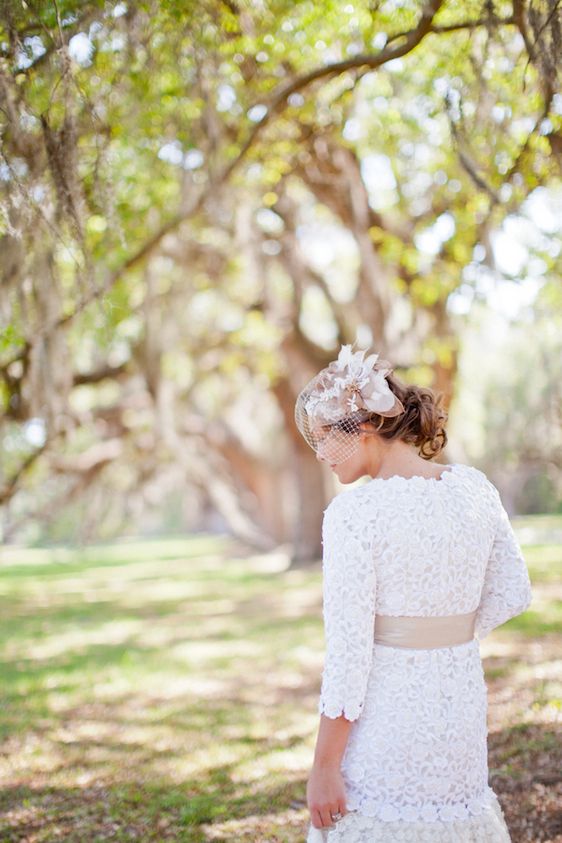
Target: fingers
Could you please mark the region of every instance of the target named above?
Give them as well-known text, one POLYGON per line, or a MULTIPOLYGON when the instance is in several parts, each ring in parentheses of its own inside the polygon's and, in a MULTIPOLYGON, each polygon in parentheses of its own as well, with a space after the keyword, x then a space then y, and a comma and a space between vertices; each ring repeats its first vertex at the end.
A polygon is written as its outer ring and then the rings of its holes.
POLYGON ((337 820, 332 819, 332 815, 341 814, 341 819, 347 812, 347 810, 344 802, 340 802, 339 804, 329 807, 316 808, 311 811, 311 823, 316 828, 334 827, 337 820))
POLYGON ((334 823, 326 812, 316 809, 311 812, 311 822, 314 827, 318 829, 322 829, 328 827, 332 827, 334 823))
POLYGON ((326 808, 319 813, 321 817, 323 826, 330 827, 334 826, 334 821, 331 816, 332 813, 336 813, 336 811, 330 808, 326 808))

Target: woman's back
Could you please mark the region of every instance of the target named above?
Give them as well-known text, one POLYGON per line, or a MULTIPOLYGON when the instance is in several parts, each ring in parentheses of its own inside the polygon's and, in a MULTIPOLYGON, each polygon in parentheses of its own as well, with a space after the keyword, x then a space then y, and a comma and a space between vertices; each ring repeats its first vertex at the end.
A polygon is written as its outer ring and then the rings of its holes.
POLYGON ((532 598, 527 567, 497 490, 480 470, 465 465, 433 466, 434 476, 428 476, 428 462, 447 446, 446 411, 434 390, 400 381, 389 362, 348 345, 341 347, 338 357, 303 386, 295 405, 295 422, 307 442, 345 485, 367 475, 372 479, 337 496, 325 510, 323 525, 323 607, 326 650, 318 710, 322 716, 312 773, 306 788, 313 821, 307 843, 314 843, 330 819, 338 824, 326 833, 329 843, 392 843, 424 840, 433 843, 507 843, 510 837, 496 796, 488 784, 487 749, 487 692, 478 642, 495 627, 528 608, 532 598))
MULTIPOLYGON (((493 585, 492 576, 502 559, 518 557, 522 563, 502 571, 500 604, 495 603, 494 610, 507 607, 510 585, 515 589, 515 603, 521 602, 521 575, 530 591, 526 569, 497 490, 482 471, 468 465, 454 464, 442 472, 440 479, 417 476, 407 478, 397 475, 387 479, 374 478, 362 486, 345 491, 333 499, 326 511, 324 541, 329 543, 328 551, 353 557, 347 562, 355 569, 360 565, 372 565, 376 581, 376 613, 385 615, 440 616, 471 612, 480 605, 487 568, 489 575, 488 592, 493 585)), ((477 623, 477 632, 490 624, 490 594, 477 623)), ((360 576, 368 576, 368 571, 357 571, 360 576)))
MULTIPOLYGON (((450 827, 446 839, 464 840, 449 823, 480 823, 480 832, 500 835, 500 807, 488 783, 486 735, 486 690, 478 641, 496 626, 525 610, 531 601, 531 587, 525 562, 496 488, 480 470, 459 463, 445 469, 440 478, 406 477, 377 478, 339 494, 325 510, 323 530, 323 604, 326 651, 318 711, 333 719, 343 714, 353 725, 342 762, 350 815, 337 825, 350 834, 353 822, 371 823, 364 839, 400 839, 392 823, 444 823, 450 827), (373 629, 378 615, 429 618, 461 615, 475 611, 474 628, 477 637, 455 646, 413 647, 388 646, 374 641, 373 629)), ((462 833, 472 833, 466 824, 462 833)))

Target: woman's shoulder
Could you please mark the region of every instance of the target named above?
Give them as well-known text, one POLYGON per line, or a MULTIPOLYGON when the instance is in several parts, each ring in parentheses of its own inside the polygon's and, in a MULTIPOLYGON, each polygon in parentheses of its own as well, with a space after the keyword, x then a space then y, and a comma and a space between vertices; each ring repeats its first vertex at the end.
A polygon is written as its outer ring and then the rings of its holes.
POLYGON ((472 477, 476 481, 482 484, 486 488, 492 492, 498 493, 497 488, 484 471, 474 466, 466 464, 460 464, 455 464, 462 469, 468 477, 472 477))
POLYGON ((350 488, 339 491, 332 499, 324 511, 324 515, 330 517, 337 515, 342 515, 348 512, 357 512, 358 508, 358 504, 367 499, 369 492, 369 484, 366 483, 361 485, 357 485, 350 488))
POLYGON ((377 478, 372 478, 363 483, 341 491, 334 496, 324 511, 330 515, 343 514, 347 511, 360 513, 362 503, 369 504, 375 499, 390 500, 395 500, 396 496, 415 488, 426 488, 428 484, 444 485, 452 489, 457 485, 456 481, 471 488, 477 487, 480 493, 483 490, 495 498, 499 493, 495 486, 484 471, 473 465, 455 462, 444 471, 439 479, 417 476, 406 478, 398 475, 381 480, 377 478))
POLYGON ((465 473, 466 476, 471 477, 482 482, 488 483, 490 482, 487 476, 484 471, 472 465, 463 463, 454 463, 455 468, 460 471, 465 473))
POLYGON ((458 484, 465 489, 468 494, 475 494, 481 497, 483 496, 485 500, 494 501, 499 498, 499 493, 496 487, 485 471, 473 465, 464 463, 452 463, 453 469, 451 476, 452 481, 449 485, 450 490, 454 490, 458 484), (456 476, 458 483, 453 482, 456 476))

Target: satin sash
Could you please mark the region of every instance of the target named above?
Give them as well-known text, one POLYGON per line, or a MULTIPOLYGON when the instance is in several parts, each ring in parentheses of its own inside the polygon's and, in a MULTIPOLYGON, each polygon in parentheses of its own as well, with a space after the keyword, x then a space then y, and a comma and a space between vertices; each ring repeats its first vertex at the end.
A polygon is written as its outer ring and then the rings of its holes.
POLYGON ((374 642, 388 646, 421 649, 429 649, 453 646, 468 642, 474 638, 474 631, 476 614, 476 610, 469 613, 445 616, 393 616, 375 615, 374 642))

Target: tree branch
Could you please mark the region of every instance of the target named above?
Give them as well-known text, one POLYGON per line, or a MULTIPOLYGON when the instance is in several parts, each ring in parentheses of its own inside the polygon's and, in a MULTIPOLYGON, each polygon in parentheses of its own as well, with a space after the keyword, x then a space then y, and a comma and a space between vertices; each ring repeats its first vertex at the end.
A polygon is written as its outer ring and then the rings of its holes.
MULTIPOLYGON (((224 185, 233 173, 241 164, 258 137, 273 118, 285 108, 291 95, 307 87, 319 79, 336 76, 357 68, 377 69, 385 64, 409 53, 432 31, 439 31, 433 23, 435 16, 443 4, 443 0, 430 0, 423 12, 417 26, 413 29, 400 35, 405 42, 394 48, 386 47, 375 55, 365 54, 331 64, 324 65, 298 77, 280 88, 272 97, 264 115, 255 125, 235 158, 225 167, 208 189, 201 192, 189 210, 176 214, 165 224, 99 286, 90 290, 77 304, 73 310, 53 323, 45 325, 39 332, 40 336, 46 336, 53 330, 69 323, 93 301, 110 290, 127 271, 148 257, 166 235, 172 232, 184 221, 200 211, 213 191, 224 185)), ((5 369, 14 362, 22 359, 29 348, 29 341, 23 349, 1 367, 5 369)), ((451 25, 441 31, 453 31, 449 27, 467 28, 468 24, 451 25)))
MULTIPOLYGON (((472 29, 484 26, 489 26, 491 22, 498 26, 516 25, 516 21, 514 16, 496 19, 482 18, 477 20, 460 22, 446 25, 432 25, 427 32, 440 34, 468 29, 472 29)), ((391 36, 387 41, 385 46, 387 46, 392 42, 400 38, 409 35, 408 30, 391 36)))
POLYGON ((0 487, 0 505, 4 505, 7 501, 11 499, 18 489, 18 484, 21 478, 34 464, 37 460, 46 450, 51 443, 52 439, 46 441, 44 444, 28 455, 12 476, 0 487))

